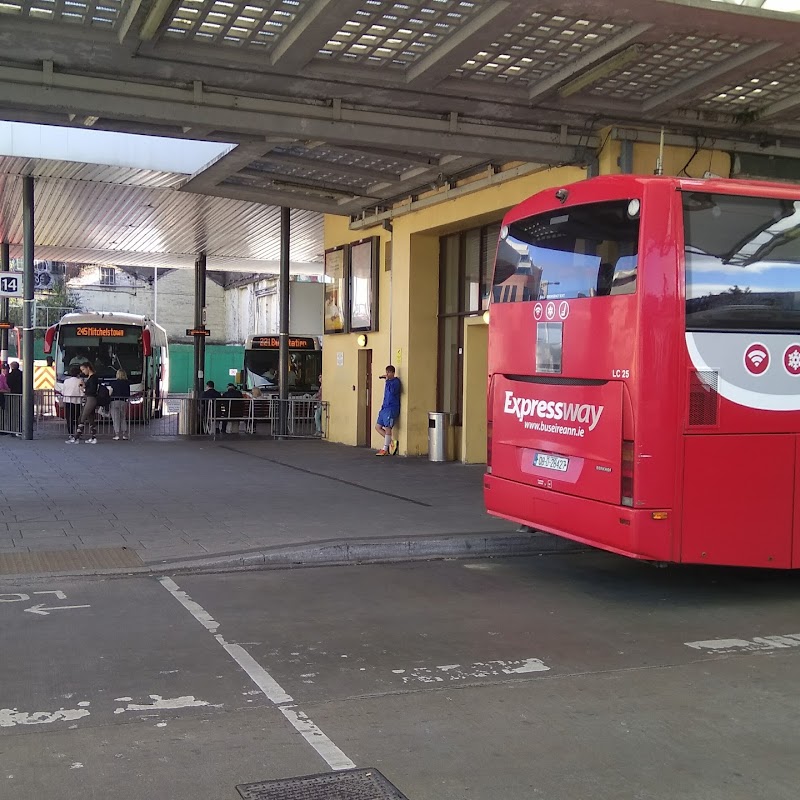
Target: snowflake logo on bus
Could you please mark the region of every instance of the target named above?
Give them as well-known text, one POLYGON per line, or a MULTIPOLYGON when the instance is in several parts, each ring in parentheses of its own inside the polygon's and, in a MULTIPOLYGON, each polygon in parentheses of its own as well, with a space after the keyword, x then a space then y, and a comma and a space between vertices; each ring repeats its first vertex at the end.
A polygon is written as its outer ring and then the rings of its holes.
POLYGON ((787 373, 793 376, 800 375, 800 345, 794 343, 787 348, 783 356, 784 367, 787 373))
POLYGON ((744 354, 744 364, 747 370, 753 375, 759 376, 764 374, 768 369, 770 362, 770 355, 765 345, 758 343, 754 343, 749 346, 744 354))

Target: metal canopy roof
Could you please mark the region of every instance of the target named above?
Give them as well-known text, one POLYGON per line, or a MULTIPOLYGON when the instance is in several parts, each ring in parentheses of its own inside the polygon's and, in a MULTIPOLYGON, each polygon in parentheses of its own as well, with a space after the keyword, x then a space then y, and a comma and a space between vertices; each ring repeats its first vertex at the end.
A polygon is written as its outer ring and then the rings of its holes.
POLYGON ((538 165, 588 162, 599 143, 597 132, 605 125, 660 127, 707 143, 724 138, 730 148, 800 155, 800 57, 800 15, 769 10, 798 8, 784 0, 573 0, 249 0, 0 0, 0 116, 6 118, 240 143, 236 149, 188 181, 181 190, 356 217, 507 161, 538 165))
MULTIPOLYGON (((0 157, 0 234, 11 243, 11 257, 22 257, 22 175, 36 176, 35 219, 36 259, 140 267, 191 268, 199 251, 206 251, 208 269, 239 272, 278 273, 280 250, 280 212, 274 207, 255 203, 179 192, 178 188, 187 180, 185 175, 148 170, 36 159, 0 157)), ((291 218, 291 271, 295 274, 320 274, 322 267, 322 218, 318 213, 294 209, 291 218)))

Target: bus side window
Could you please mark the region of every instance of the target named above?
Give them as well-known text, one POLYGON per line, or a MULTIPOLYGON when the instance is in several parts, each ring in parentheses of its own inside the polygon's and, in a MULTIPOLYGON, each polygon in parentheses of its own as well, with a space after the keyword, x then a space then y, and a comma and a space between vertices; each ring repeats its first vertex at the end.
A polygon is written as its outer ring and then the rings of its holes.
POLYGON ((636 290, 638 264, 637 263, 637 255, 621 257, 617 262, 610 293, 613 295, 634 294, 636 290))
POLYGON ((596 296, 606 296, 610 294, 613 286, 615 269, 614 264, 603 262, 599 265, 596 286, 596 296))

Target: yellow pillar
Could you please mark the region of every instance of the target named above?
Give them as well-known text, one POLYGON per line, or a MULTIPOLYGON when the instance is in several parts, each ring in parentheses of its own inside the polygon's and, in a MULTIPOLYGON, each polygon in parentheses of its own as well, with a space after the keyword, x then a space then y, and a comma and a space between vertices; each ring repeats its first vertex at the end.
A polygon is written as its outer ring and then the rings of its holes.
POLYGON ((488 326, 482 316, 464 319, 464 352, 463 417, 466 423, 462 429, 461 460, 466 463, 485 463, 487 448, 487 428, 486 413, 488 358, 488 326))

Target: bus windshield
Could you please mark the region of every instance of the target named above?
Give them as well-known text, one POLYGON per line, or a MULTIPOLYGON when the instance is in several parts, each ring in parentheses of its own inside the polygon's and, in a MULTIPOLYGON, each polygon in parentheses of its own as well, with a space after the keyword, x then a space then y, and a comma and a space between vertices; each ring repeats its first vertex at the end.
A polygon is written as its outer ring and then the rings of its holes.
POLYGON ((118 369, 125 369, 132 384, 142 383, 143 362, 142 327, 126 325, 98 323, 94 324, 60 325, 58 333, 56 359, 56 369, 60 380, 65 377, 70 367, 88 362, 92 362, 99 378, 113 378, 118 369))
POLYGON ((493 302, 519 302, 548 299, 569 299, 635 293, 636 287, 639 228, 639 201, 622 200, 573 207, 519 220, 502 230, 497 254, 493 284, 493 302))
POLYGON ((800 201, 691 192, 683 194, 686 282, 686 326, 689 331, 716 330, 743 331, 800 331, 800 201))
MULTIPOLYGON (((316 391, 319 385, 318 380, 321 370, 321 351, 290 352, 289 387, 290 391, 303 392, 316 391)), ((245 351, 245 368, 250 374, 250 382, 262 389, 278 389, 279 351, 276 349, 253 349, 245 351)))

